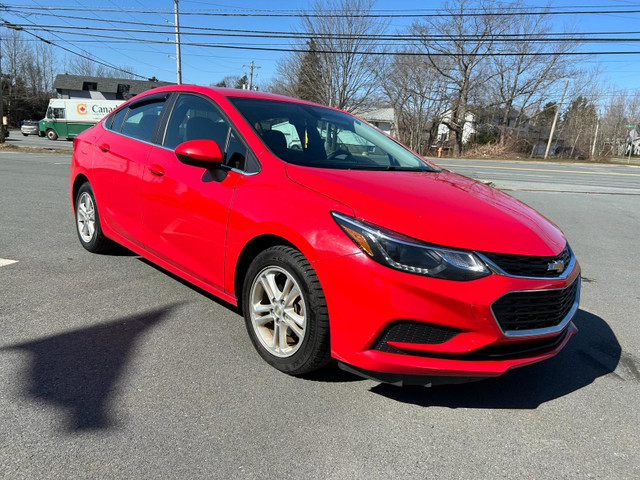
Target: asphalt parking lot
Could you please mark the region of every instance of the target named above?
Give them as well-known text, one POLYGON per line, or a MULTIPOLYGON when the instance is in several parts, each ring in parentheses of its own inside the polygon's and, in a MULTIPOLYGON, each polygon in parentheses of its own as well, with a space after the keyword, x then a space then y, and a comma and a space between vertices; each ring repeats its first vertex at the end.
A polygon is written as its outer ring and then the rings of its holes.
POLYGON ((73 142, 64 138, 59 138, 54 141, 50 140, 45 137, 40 137, 36 135, 29 135, 25 136, 17 129, 11 129, 10 136, 6 139, 6 143, 11 145, 33 147, 47 149, 66 150, 71 151, 73 147, 73 142))
POLYGON ((640 283, 636 263, 640 257, 640 168, 626 167, 468 161, 443 161, 447 168, 490 181, 542 212, 564 230, 583 267, 581 308, 575 320, 580 332, 554 360, 512 371, 503 377, 472 384, 426 388, 400 388, 361 379, 331 368, 303 379, 282 375, 262 361, 252 347, 238 311, 124 250, 114 255, 91 255, 78 244, 68 198, 69 155, 0 152, 0 479, 169 478, 319 478, 323 479, 428 478, 613 478, 640 479, 640 328, 640 283))

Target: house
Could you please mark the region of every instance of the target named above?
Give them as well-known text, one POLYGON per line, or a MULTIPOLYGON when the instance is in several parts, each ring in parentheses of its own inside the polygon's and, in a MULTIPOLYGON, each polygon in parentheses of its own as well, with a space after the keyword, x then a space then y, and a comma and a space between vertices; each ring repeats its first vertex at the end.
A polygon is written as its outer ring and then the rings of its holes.
MULTIPOLYGON (((530 126, 519 136, 531 146, 531 156, 544 156, 551 130, 551 126, 530 126)), ((557 150, 566 148, 566 138, 562 136, 557 129, 554 133, 554 137, 551 143, 549 151, 549 155, 553 156, 557 150)))
POLYGON ((55 79, 54 86, 60 99, 77 99, 112 100, 126 100, 147 90, 161 86, 172 85, 172 83, 168 82, 100 77, 82 76, 78 75, 58 74, 55 79))
MULTIPOLYGON (((462 144, 467 143, 472 140, 474 136, 481 134, 499 136, 499 128, 503 125, 505 108, 496 107, 487 107, 469 106, 466 112, 462 135, 462 144)), ((507 119, 506 128, 520 132, 527 130, 529 125, 529 118, 525 115, 521 115, 519 111, 511 107, 507 119), (520 121, 518 125, 516 124, 520 115, 520 121)), ((438 129, 438 141, 445 144, 450 138, 450 130, 445 124, 451 117, 451 110, 447 110, 443 115, 443 120, 438 129)))
POLYGON ((637 131, 635 127, 630 130, 624 144, 624 149, 623 154, 626 155, 632 154, 633 155, 640 155, 640 136, 637 131))
POLYGON ((359 110, 355 114, 364 119, 388 135, 396 136, 396 128, 397 124, 393 107, 383 107, 381 108, 359 110))
MULTIPOLYGON (((462 131, 462 143, 468 143, 471 138, 476 132, 476 117, 474 113, 468 110, 465 115, 465 122, 462 131)), ((437 142, 441 144, 447 143, 451 138, 451 132, 446 123, 450 121, 452 116, 451 109, 445 111, 442 117, 442 121, 438 127, 437 134, 438 135, 437 142)))

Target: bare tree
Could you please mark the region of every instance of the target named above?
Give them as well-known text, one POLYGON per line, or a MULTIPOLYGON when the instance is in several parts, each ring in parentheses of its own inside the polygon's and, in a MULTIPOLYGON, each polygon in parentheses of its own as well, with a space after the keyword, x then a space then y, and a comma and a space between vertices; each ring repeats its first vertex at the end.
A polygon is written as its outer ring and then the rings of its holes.
MULTIPOLYGON (((552 30, 551 29, 546 11, 536 14, 511 15, 503 33, 510 35, 508 40, 504 40, 494 49, 501 54, 491 57, 494 73, 491 84, 495 98, 490 101, 501 107, 500 140, 504 145, 507 130, 510 126, 517 127, 520 123, 528 105, 538 102, 547 94, 548 88, 561 79, 571 75, 574 65, 567 53, 574 49, 576 43, 561 40, 551 43, 539 41, 552 30), (509 122, 513 106, 518 105, 517 114, 511 126, 509 122)), ((523 5, 517 1, 502 9, 516 11, 522 9, 523 5)))
POLYGON ((490 70, 489 59, 494 49, 494 38, 507 30, 506 17, 492 15, 502 6, 493 0, 483 0, 473 4, 474 16, 468 16, 470 0, 452 0, 445 4, 443 11, 449 15, 428 18, 424 21, 417 21, 411 28, 412 33, 419 38, 417 46, 424 52, 427 63, 438 72, 446 82, 450 108, 442 123, 447 126, 454 137, 454 154, 459 154, 462 149, 464 128, 468 118, 468 107, 470 99, 484 88, 495 73, 490 70))
POLYGON ((126 79, 132 79, 136 78, 135 71, 133 67, 127 65, 117 66, 113 68, 97 63, 89 58, 77 56, 73 56, 68 60, 66 69, 67 73, 75 75, 95 77, 117 78, 126 79))
POLYGON ((380 82, 388 99, 393 108, 397 125, 396 129, 400 140, 411 148, 425 155, 427 150, 437 136, 437 130, 446 107, 446 98, 445 83, 437 71, 419 57, 410 55, 397 55, 380 71, 380 82))
POLYGON ((2 42, 3 70, 3 82, 6 86, 6 95, 3 96, 4 112, 13 124, 23 119, 42 118, 48 99, 52 96, 55 59, 51 46, 43 43, 36 43, 26 42, 22 32, 10 30, 2 42))
POLYGON ((319 16, 303 16, 300 32, 308 36, 306 40, 300 40, 294 44, 295 50, 276 66, 278 77, 272 87, 283 93, 296 95, 299 91, 298 84, 311 81, 318 85, 316 94, 319 101, 341 109, 352 110, 371 102, 373 95, 378 87, 376 80, 376 70, 380 60, 374 53, 380 50, 379 42, 369 36, 386 30, 387 23, 375 18, 362 16, 370 11, 374 3, 374 0, 316 0, 311 11, 319 16), (317 55, 317 61, 312 62, 319 67, 311 72, 306 68, 310 65, 308 54, 311 50, 309 43, 312 38, 314 43, 313 50, 317 55), (344 14, 340 16, 325 16, 327 12, 344 14))

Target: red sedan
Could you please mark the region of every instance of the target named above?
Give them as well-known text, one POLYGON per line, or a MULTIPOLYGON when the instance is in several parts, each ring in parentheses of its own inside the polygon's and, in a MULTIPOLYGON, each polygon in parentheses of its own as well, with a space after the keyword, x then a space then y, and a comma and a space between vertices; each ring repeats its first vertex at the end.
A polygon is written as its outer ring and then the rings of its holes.
POLYGON ((261 356, 277 369, 297 376, 325 366, 333 356, 343 368, 383 381, 426 385, 491 377, 556 355, 577 330, 571 321, 578 308, 581 270, 561 230, 536 211, 498 190, 433 165, 358 118, 338 110, 290 98, 254 92, 181 85, 159 88, 130 100, 93 127, 79 135, 74 144, 70 186, 79 240, 88 251, 103 252, 116 242, 243 310, 249 336, 261 356))

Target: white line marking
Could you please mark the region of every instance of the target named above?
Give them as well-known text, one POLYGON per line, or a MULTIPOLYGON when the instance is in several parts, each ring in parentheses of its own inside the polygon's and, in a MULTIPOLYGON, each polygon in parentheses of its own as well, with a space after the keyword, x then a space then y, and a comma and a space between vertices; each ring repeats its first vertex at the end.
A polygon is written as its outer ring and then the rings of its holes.
POLYGON ((13 260, 0 258, 0 267, 1 267, 13 264, 18 262, 17 260, 13 260))

